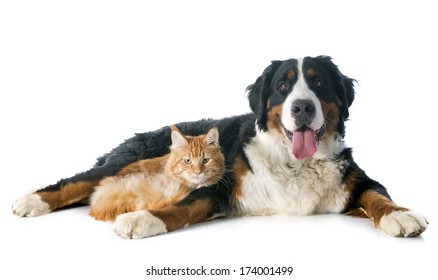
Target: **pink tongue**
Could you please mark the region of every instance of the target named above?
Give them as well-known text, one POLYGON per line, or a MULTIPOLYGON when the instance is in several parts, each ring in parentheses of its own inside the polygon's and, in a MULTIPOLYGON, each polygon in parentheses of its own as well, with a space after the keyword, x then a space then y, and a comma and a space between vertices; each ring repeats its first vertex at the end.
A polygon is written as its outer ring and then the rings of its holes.
POLYGON ((305 128, 305 130, 303 131, 294 131, 293 134, 293 154, 296 158, 300 160, 303 159, 313 156, 313 155, 316 151, 316 144, 315 140, 314 131, 309 128, 305 128))

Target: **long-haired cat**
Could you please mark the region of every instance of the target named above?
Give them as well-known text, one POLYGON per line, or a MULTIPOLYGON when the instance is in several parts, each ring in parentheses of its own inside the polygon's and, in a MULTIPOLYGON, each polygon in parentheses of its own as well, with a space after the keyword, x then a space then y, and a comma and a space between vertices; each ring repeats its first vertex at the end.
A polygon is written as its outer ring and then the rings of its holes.
POLYGON ((183 199, 194 189, 214 184, 221 180, 224 170, 224 158, 220 148, 218 140, 219 134, 217 128, 213 128, 206 134, 193 137, 184 135, 173 125, 171 136, 172 143, 169 153, 161 157, 137 161, 123 168, 117 175, 103 179, 96 188, 90 200, 90 215, 97 220, 114 221, 118 215, 139 210, 156 210, 176 203, 183 199))

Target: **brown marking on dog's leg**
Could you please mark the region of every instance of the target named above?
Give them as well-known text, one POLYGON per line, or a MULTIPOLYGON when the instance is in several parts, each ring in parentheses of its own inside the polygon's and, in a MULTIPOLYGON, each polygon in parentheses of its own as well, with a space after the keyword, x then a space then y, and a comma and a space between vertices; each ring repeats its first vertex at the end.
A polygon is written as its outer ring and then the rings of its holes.
POLYGON ((48 204, 51 211, 60 208, 79 202, 86 202, 94 191, 94 187, 98 184, 96 182, 88 181, 81 181, 73 183, 69 183, 63 186, 59 189, 55 191, 48 191, 40 190, 35 193, 40 196, 42 200, 48 204))
POLYGON ((391 213, 394 211, 409 211, 409 209, 401 207, 397 205, 387 197, 373 190, 369 190, 364 192, 361 196, 359 201, 363 209, 368 216, 373 219, 375 225, 378 226, 380 225, 380 221, 383 216, 391 213))
POLYGON ((158 210, 151 210, 150 213, 156 217, 160 219, 165 223, 167 231, 173 231, 182 227, 206 221, 212 217, 212 213, 215 206, 213 202, 209 199, 202 199, 196 201, 189 205, 177 206, 173 206, 166 208, 158 210))
POLYGON ((410 237, 417 236, 426 230, 428 223, 424 216, 408 209, 397 205, 388 198, 372 190, 368 190, 361 195, 360 202, 368 216, 372 217, 376 226, 380 226, 387 234, 398 237, 410 237))
POLYGON ((346 215, 359 218, 369 218, 365 211, 361 208, 355 208, 357 209, 353 209, 345 213, 346 215))

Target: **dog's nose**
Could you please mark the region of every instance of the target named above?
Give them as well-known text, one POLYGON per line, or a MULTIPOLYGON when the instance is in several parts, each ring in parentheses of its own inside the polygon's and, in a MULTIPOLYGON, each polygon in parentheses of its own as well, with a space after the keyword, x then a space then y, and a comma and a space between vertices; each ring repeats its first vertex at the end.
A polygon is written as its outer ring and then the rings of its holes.
POLYGON ((314 116, 315 118, 316 111, 315 107, 312 101, 307 99, 297 99, 299 100, 295 100, 292 104, 291 112, 296 121, 297 122, 301 124, 310 125, 313 120, 314 116))

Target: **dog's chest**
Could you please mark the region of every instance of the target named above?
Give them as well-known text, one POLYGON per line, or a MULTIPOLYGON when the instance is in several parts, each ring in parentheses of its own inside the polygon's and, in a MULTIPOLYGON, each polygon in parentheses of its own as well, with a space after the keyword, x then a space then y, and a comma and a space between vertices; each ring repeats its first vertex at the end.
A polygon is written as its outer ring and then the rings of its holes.
POLYGON ((239 195, 236 196, 235 204, 238 215, 256 215, 287 214, 306 215, 318 213, 338 213, 344 209, 349 196, 342 181, 342 176, 346 163, 342 161, 335 161, 327 159, 308 159, 299 161, 273 156, 277 153, 265 154, 259 149, 246 149, 252 169, 242 176, 239 195))

